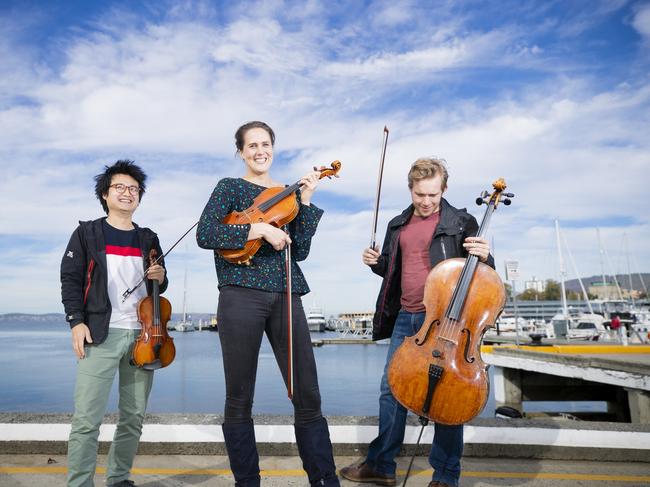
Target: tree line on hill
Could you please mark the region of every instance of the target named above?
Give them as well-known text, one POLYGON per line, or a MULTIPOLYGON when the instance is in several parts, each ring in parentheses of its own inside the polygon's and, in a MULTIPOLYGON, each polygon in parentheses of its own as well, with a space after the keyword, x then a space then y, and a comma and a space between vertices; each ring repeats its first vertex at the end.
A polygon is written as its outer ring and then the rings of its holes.
MULTIPOLYGON (((524 301, 558 301, 562 299, 561 288, 561 283, 552 279, 547 279, 544 291, 538 291, 534 289, 527 289, 517 294, 517 299, 524 301)), ((578 283, 577 279, 565 283, 566 296, 567 300, 582 300, 583 296, 578 283)), ((505 283, 507 297, 511 298, 512 294, 512 287, 509 283, 505 283)), ((648 293, 640 289, 641 293, 638 299, 648 299, 648 293)), ((623 288, 627 288, 626 281, 622 281, 620 276, 618 283, 623 288)), ((596 295, 587 292, 589 300, 597 299, 596 295)), ((644 276, 648 276, 646 273, 644 276)))

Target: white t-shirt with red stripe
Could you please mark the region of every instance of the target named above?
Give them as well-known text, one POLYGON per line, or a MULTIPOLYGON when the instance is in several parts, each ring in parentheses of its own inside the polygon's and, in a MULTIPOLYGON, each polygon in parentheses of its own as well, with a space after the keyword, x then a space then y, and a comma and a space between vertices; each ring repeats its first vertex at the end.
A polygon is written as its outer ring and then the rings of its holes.
POLYGON ((137 318, 137 305, 140 299, 147 295, 146 286, 142 285, 123 302, 122 294, 141 280, 143 276, 143 258, 138 239, 137 233, 135 229, 127 231, 114 228, 104 220, 103 227, 106 246, 106 255, 108 274, 108 294, 112 308, 112 312, 109 327, 124 329, 140 329, 141 326, 137 318))

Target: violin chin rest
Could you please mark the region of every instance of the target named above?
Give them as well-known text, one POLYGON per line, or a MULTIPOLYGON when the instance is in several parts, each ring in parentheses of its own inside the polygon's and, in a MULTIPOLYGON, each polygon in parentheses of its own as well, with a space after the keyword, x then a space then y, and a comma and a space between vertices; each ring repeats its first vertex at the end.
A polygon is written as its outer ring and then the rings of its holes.
POLYGON ((149 363, 147 363, 142 366, 142 369, 147 370, 154 370, 162 368, 162 365, 161 360, 157 359, 149 363))

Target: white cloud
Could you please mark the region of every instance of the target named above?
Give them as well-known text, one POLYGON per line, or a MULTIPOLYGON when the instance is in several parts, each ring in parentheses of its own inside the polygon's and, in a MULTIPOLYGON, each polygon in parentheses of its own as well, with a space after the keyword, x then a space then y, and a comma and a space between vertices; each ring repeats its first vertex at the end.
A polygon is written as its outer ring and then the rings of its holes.
POLYGON ((445 39, 430 46, 422 47, 404 52, 382 52, 370 55, 366 58, 325 64, 321 69, 322 75, 347 78, 360 78, 364 80, 371 80, 378 79, 395 83, 411 82, 416 78, 420 78, 428 73, 433 74, 437 72, 470 65, 479 66, 501 62, 498 55, 507 40, 507 36, 500 32, 484 33, 464 38, 456 37, 445 39))
MULTIPOLYGON (((392 4, 382 4, 384 19, 340 19, 334 35, 313 19, 327 14, 322 3, 312 2, 289 15, 281 2, 260 2, 225 12, 202 10, 209 19, 192 20, 192 8, 179 8, 166 21, 136 22, 123 12, 111 12, 93 31, 76 31, 58 45, 65 46, 63 65, 33 70, 33 50, 9 39, 0 48, 17 76, 1 85, 9 96, 27 97, 28 103, 10 101, 0 112, 0 164, 9 183, 0 194, 3 255, 0 265, 6 289, 0 310, 17 311, 31 285, 23 276, 43 282, 42 311, 58 310, 58 263, 64 246, 77 221, 102 215, 92 191, 92 176, 118 158, 134 158, 152 177, 135 220, 156 230, 166 248, 198 218, 217 179, 242 173, 234 156, 233 130, 247 119, 266 119, 278 135, 275 178, 292 183, 313 166, 342 160, 341 180, 322 182, 314 202, 328 208, 304 268, 314 293, 304 303, 318 302, 329 312, 372 308, 379 282, 360 262, 359 254, 368 243, 383 125, 390 128, 378 236, 382 240, 386 221, 407 206, 406 173, 411 162, 424 154, 446 157, 451 172, 448 200, 481 218, 482 210, 472 205, 476 195, 501 175, 516 195, 512 207, 498 209, 491 227, 500 273, 505 258, 519 258, 524 276, 557 277, 552 219, 559 217, 582 273, 599 273, 600 265, 594 226, 598 221, 611 220, 600 232, 616 266, 621 262, 621 234, 628 233, 631 253, 646 271, 650 262, 645 243, 650 237, 648 217, 637 209, 645 207, 650 161, 646 131, 650 92, 644 80, 630 75, 627 81, 611 88, 594 83, 592 73, 574 70, 549 78, 544 76, 558 67, 546 58, 547 46, 525 38, 524 29, 502 24, 491 30, 472 29, 447 11, 450 21, 419 31, 408 24, 424 22, 417 10, 394 11, 392 4), (495 69, 507 81, 518 74, 512 65, 523 60, 518 70, 530 69, 526 84, 489 87, 476 72, 495 69), (466 94, 454 85, 468 75, 478 83, 466 94), (18 258, 25 240, 30 259, 18 258), (392 41, 372 43, 385 32, 392 41)), ((188 248, 182 243, 167 260, 175 284, 167 293, 180 307, 182 272, 188 265, 190 308, 201 312, 216 310, 216 282, 211 253, 194 247, 192 234, 188 248)), ((579 65, 570 57, 559 64, 579 65)))
POLYGON ((642 37, 647 40, 650 38, 650 4, 645 4, 639 8, 632 22, 633 26, 642 37))

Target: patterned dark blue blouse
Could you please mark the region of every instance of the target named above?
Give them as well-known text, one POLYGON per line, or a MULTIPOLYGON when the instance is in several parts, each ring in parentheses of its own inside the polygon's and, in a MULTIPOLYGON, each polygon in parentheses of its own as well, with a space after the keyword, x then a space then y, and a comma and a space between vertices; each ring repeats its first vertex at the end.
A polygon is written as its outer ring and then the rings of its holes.
MULTIPOLYGON (((240 249, 244 247, 250 228, 250 224, 237 225, 221 223, 225 216, 234 211, 242 211, 251 206, 255 197, 266 188, 255 184, 241 178, 225 178, 219 181, 203 211, 199 223, 196 236, 198 245, 202 248, 214 249, 214 257, 219 286, 234 285, 274 292, 284 292, 286 288, 286 281, 284 259, 284 252, 277 252, 266 240, 252 259, 251 265, 232 264, 220 256, 216 249, 240 249)), ((292 292, 303 295, 309 292, 309 287, 296 261, 305 260, 309 253, 312 238, 315 233, 323 211, 312 204, 308 206, 300 204, 299 214, 288 226, 292 243, 292 292)))

